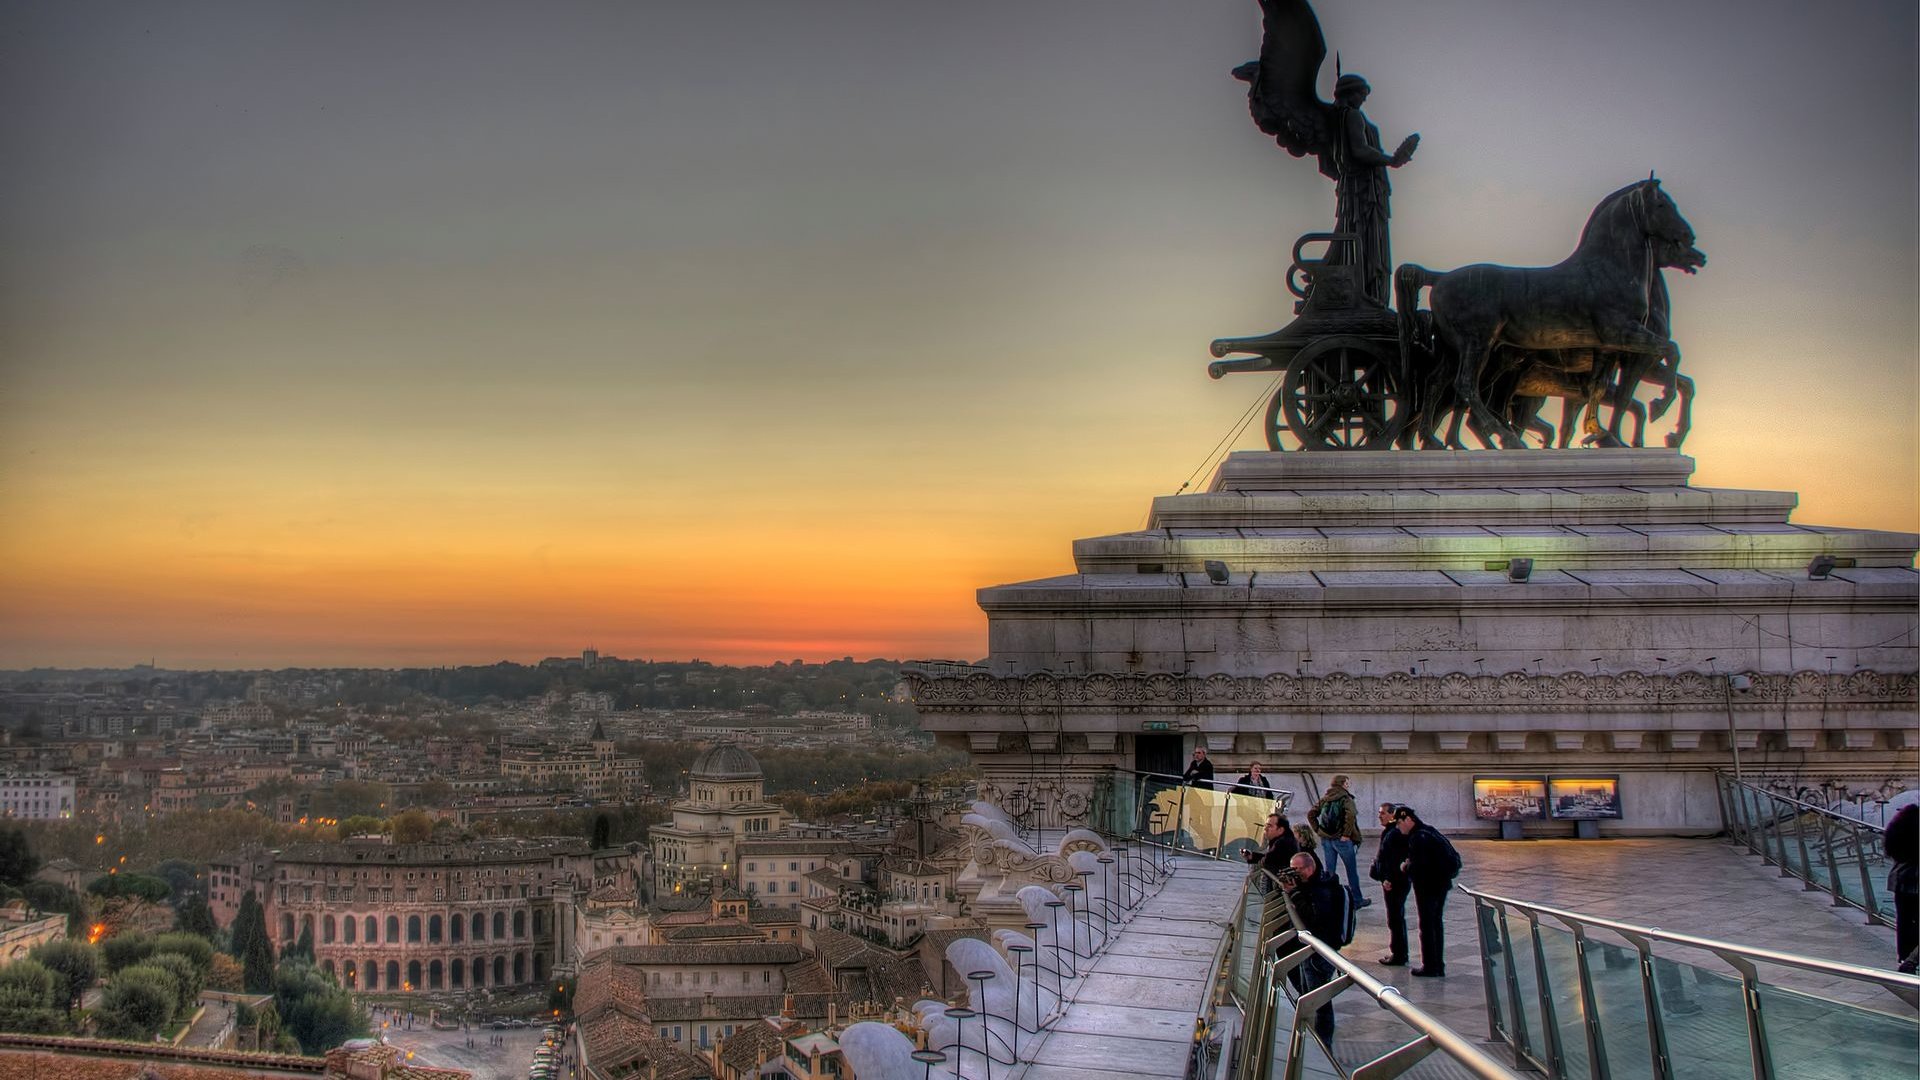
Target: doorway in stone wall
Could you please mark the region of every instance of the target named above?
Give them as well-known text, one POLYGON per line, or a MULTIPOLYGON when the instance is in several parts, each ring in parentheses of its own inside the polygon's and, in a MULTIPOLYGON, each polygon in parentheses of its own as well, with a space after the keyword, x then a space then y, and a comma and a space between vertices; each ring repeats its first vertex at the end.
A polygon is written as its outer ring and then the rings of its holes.
POLYGON ((1134 736, 1135 760, 1134 768, 1141 772, 1164 774, 1178 777, 1184 770, 1183 736, 1176 733, 1142 733, 1134 736))

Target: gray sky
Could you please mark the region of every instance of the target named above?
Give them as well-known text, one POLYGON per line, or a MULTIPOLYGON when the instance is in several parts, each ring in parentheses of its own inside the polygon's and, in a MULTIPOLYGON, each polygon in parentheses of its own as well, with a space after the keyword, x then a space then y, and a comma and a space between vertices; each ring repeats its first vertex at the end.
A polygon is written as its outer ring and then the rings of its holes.
MULTIPOLYGON (((1042 3, 427 4, 349 3, 0 3, 0 508, 17 599, 1 614, 0 661, 66 660, 203 633, 190 658, 394 655, 427 634, 482 655, 588 636, 638 652, 965 651, 981 630, 971 587, 1063 569, 1071 537, 1126 529, 1195 467, 1265 384, 1203 377, 1208 340, 1275 329, 1289 318, 1280 277, 1293 236, 1332 224, 1332 185, 1254 130, 1230 68, 1258 51, 1255 3, 1042 3), (760 572, 733 618, 770 627, 844 604, 839 627, 737 634, 683 613, 710 594, 664 585, 692 551, 737 551, 760 572), (449 567, 372 631, 273 635, 296 621, 341 628, 374 597, 449 567), (897 566, 896 607, 863 607, 834 585, 877 564, 897 566), (607 611, 585 601, 611 573, 630 589, 607 611), (211 594, 223 598, 187 624, 162 617, 211 594), (473 603, 473 580, 523 583, 473 603)), ((1390 146, 1417 129, 1420 154, 1394 177, 1394 257, 1430 265, 1557 262, 1601 195, 1657 169, 1711 259, 1699 277, 1673 277, 1674 327, 1701 393, 1690 452, 1707 484, 1800 490, 1803 521, 1916 528, 1916 35, 1913 3, 1390 1, 1321 4, 1329 45, 1375 86, 1368 110, 1390 146)))

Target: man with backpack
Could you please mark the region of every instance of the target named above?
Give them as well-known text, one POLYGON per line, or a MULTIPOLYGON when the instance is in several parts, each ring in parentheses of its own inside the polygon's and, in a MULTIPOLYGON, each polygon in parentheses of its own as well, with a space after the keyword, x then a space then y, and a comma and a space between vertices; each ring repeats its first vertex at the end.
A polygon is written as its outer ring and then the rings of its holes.
MULTIPOLYGON (((1331 872, 1321 873, 1317 859, 1310 852, 1301 852, 1294 855, 1289 865, 1292 873, 1281 877, 1282 887, 1287 893, 1298 922, 1298 927, 1337 951, 1351 941, 1353 932, 1353 908, 1351 897, 1331 872)), ((1315 953, 1291 973, 1295 986, 1303 993, 1331 981, 1335 970, 1331 962, 1315 953)), ((1330 1000, 1316 1011, 1314 1027, 1322 1042, 1331 1050, 1335 1024, 1333 1005, 1330 1000)))
POLYGON ((1394 814, 1396 828, 1406 840, 1406 856, 1400 867, 1411 882, 1418 913, 1421 959, 1421 966, 1412 970, 1416 977, 1439 977, 1445 974, 1443 917, 1446 897, 1462 866, 1460 857, 1450 841, 1435 828, 1423 822, 1409 806, 1398 806, 1394 814))
POLYGON ((1354 907, 1367 907, 1371 902, 1361 891, 1357 876, 1356 847, 1360 834, 1354 797, 1347 787, 1349 776, 1341 774, 1333 776, 1329 789, 1314 805, 1309 814, 1309 821, 1321 838, 1321 859, 1329 876, 1337 877, 1339 861, 1343 860, 1352 901, 1354 907))

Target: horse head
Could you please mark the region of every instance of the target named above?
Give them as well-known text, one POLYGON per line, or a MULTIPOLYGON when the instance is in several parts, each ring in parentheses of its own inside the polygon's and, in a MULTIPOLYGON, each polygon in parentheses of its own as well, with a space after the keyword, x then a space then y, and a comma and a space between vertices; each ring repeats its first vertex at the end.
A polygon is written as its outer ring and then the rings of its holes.
POLYGON ((1694 231, 1656 178, 1635 184, 1629 199, 1635 224, 1645 238, 1658 244, 1670 244, 1686 249, 1692 249, 1695 239, 1694 231))
POLYGON ((1692 275, 1707 263, 1707 256, 1697 248, 1679 241, 1657 240, 1654 243, 1654 259, 1657 266, 1663 269, 1676 269, 1692 275))

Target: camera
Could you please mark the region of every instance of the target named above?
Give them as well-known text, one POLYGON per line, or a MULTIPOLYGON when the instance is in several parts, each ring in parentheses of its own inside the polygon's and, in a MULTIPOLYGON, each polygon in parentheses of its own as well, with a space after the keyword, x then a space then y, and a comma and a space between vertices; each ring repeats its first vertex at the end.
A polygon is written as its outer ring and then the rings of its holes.
POLYGON ((1284 888, 1292 889, 1299 886, 1303 880, 1301 873, 1290 866, 1275 873, 1275 877, 1284 888))

